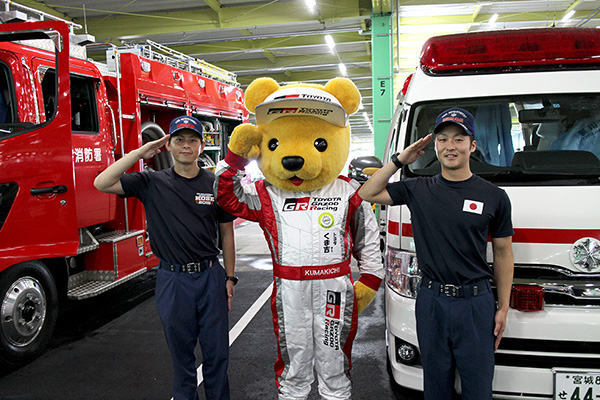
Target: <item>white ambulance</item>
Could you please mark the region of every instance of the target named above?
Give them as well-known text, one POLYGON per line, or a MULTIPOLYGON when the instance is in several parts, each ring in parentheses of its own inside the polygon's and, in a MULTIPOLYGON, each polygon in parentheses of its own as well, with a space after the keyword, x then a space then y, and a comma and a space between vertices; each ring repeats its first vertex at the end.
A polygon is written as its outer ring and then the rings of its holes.
MULTIPOLYGON (((386 147, 384 159, 431 132, 438 114, 451 106, 469 110, 475 116, 477 149, 471 160, 471 171, 505 189, 510 197, 513 209, 515 274, 506 331, 496 355, 494 397, 506 399, 554 399, 585 400, 600 399, 600 29, 580 28, 545 28, 471 33, 434 37, 424 45, 419 66, 407 81, 400 98, 386 147)), ((415 301, 421 276, 412 232, 410 212, 406 206, 393 206, 381 211, 381 222, 386 232, 386 322, 389 365, 395 381, 402 386, 423 391, 422 374, 414 313, 415 301)), ((390 181, 438 174, 440 170, 432 142, 417 162, 403 168, 390 181)), ((488 261, 491 261, 491 246, 488 246, 488 261)), ((455 385, 460 392, 459 377, 455 385)))

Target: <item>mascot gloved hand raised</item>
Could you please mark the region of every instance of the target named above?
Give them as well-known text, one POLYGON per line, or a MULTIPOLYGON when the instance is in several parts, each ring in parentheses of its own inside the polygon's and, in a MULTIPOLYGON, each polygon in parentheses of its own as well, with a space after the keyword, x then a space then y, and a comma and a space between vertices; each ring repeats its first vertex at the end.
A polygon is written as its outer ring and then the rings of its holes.
POLYGON ((249 111, 255 113, 257 125, 243 124, 236 127, 231 137, 226 158, 218 164, 215 188, 220 206, 231 214, 260 223, 271 252, 275 285, 272 296, 273 323, 278 342, 278 359, 275 364, 279 399, 307 399, 313 380, 313 362, 319 378, 319 393, 323 399, 349 399, 351 395, 350 355, 359 313, 372 301, 383 277, 377 222, 371 208, 358 195, 359 184, 340 174, 348 158, 350 143, 349 115, 359 110, 360 95, 355 85, 347 78, 335 78, 325 85, 295 84, 281 87, 272 78, 259 78, 250 84, 246 91, 245 104, 249 111), (265 179, 242 185, 245 164, 256 159, 265 179), (350 266, 352 254, 356 259, 361 275, 353 286, 350 266))

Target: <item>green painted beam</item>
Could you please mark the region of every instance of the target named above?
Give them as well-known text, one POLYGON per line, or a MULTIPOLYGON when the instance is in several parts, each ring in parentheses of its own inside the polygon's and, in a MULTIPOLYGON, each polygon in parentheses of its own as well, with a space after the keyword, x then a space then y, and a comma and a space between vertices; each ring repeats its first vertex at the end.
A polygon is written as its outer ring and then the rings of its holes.
POLYGON ((271 51, 267 50, 262 50, 262 54, 270 61, 275 64, 277 62, 276 58, 271 51))
POLYGON ((372 123, 374 130, 374 139, 375 155, 382 159, 384 150, 393 112, 394 91, 393 84, 393 45, 392 22, 391 15, 372 15, 372 74, 373 102, 372 123))
MULTIPOLYGON (((45 4, 38 1, 32 0, 19 0, 18 3, 19 4, 47 13, 66 20, 72 21, 73 19, 55 9, 50 7, 45 4)), ((73 21, 75 22, 80 24, 83 26, 84 21, 73 21)))
POLYGON ((218 14, 221 12, 222 4, 221 4, 216 0, 203 0, 214 12, 218 14))
MULTIPOLYGON (((269 76, 279 82, 296 82, 294 81, 302 82, 318 80, 323 80, 324 83, 332 79, 331 71, 304 71, 302 72, 292 72, 290 77, 286 76, 283 72, 265 75, 258 75, 238 77, 237 79, 240 84, 245 87, 255 79, 262 76, 269 76)), ((370 69, 366 68, 358 68, 356 69, 348 70, 348 78, 352 80, 353 76, 362 76, 371 75, 370 69)), ((368 89, 360 91, 366 96, 372 96, 371 92, 368 89)), ((356 81, 355 84, 359 85, 361 81, 356 81)))
MULTIPOLYGON (((318 55, 282 56, 278 56, 278 52, 274 52, 272 58, 268 57, 269 51, 262 51, 266 58, 245 59, 226 61, 213 61, 212 63, 230 71, 241 70, 248 70, 268 67, 295 67, 308 65, 309 66, 320 64, 333 64, 337 65, 339 62, 338 58, 333 54, 323 55, 318 55), (267 58, 271 63, 265 63, 267 58)), ((366 62, 370 62, 371 58, 363 52, 350 52, 348 53, 339 53, 342 61, 348 64, 347 67, 352 69, 352 63, 366 62)))
POLYGON ((581 0, 576 0, 564 11, 564 15, 565 15, 575 8, 578 5, 583 1, 581 0))
POLYGON ((372 14, 377 15, 381 15, 390 14, 393 10, 392 1, 394 0, 372 0, 372 14))
MULTIPOLYGON (((273 38, 249 40, 242 40, 212 43, 179 46, 175 45, 170 45, 170 47, 188 54, 207 54, 215 52, 244 50, 257 49, 271 49, 279 47, 315 45, 323 45, 325 42, 324 35, 308 35, 304 36, 300 36, 284 38, 273 38)), ((345 43, 352 43, 361 41, 368 45, 370 42, 370 36, 360 35, 357 33, 347 33, 345 34, 336 34, 332 35, 337 45, 341 45, 345 43)))
MULTIPOLYGON (((221 7, 218 19, 211 7, 201 7, 197 9, 178 12, 149 14, 144 15, 121 12, 111 12, 112 17, 88 19, 88 30, 100 40, 123 36, 156 34, 174 32, 197 31, 219 28, 241 28, 245 29, 250 26, 268 25, 298 22, 319 21, 323 22, 332 21, 339 21, 345 18, 368 17, 369 15, 358 7, 358 0, 330 0, 319 4, 319 14, 312 14, 302 1, 285 2, 271 2, 260 6, 252 5, 221 7)), ((68 12, 71 7, 53 3, 52 7, 62 12, 68 12)))

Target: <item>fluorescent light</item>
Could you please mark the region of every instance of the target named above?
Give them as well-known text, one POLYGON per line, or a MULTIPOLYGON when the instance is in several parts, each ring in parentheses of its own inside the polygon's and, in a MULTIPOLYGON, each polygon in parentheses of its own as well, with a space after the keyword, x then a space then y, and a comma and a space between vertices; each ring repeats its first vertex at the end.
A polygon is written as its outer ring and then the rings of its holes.
POLYGON ((563 22, 565 22, 571 19, 571 17, 575 14, 575 10, 571 10, 560 20, 563 22))
POLYGON ((496 13, 490 18, 489 23, 490 25, 495 23, 499 15, 496 13))
POLYGON ((346 64, 340 63, 338 65, 340 71, 343 76, 346 76, 347 74, 347 69, 345 65, 346 64))
POLYGON ((327 34, 326 36, 325 34, 325 40, 328 46, 332 49, 336 46, 334 40, 331 35, 327 34))

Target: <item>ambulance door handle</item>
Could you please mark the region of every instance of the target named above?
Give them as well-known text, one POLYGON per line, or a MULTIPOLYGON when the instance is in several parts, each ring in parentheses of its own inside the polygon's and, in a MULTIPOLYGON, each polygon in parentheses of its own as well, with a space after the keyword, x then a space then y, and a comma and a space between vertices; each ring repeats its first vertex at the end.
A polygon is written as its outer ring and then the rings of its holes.
POLYGON ((66 185, 58 185, 56 186, 44 188, 30 189, 30 193, 33 195, 50 194, 48 193, 56 194, 60 193, 64 193, 68 190, 66 185))

